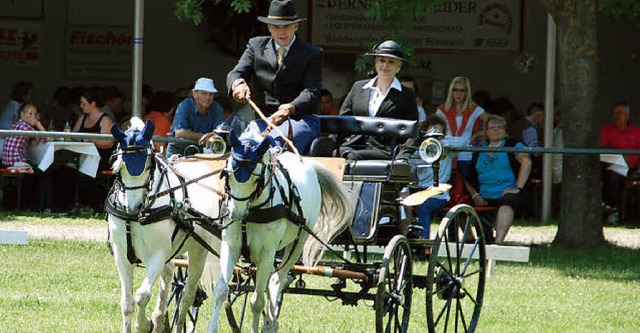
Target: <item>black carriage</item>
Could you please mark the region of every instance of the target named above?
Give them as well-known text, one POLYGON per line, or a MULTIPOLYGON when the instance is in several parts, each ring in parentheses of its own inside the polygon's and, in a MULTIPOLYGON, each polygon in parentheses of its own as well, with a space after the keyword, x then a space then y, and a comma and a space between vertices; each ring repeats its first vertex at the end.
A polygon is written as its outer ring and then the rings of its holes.
MULTIPOLYGON (((359 199, 352 227, 333 241, 329 249, 337 260, 322 261, 315 267, 295 265, 289 274, 291 281, 284 293, 322 296, 340 299, 344 305, 355 305, 364 300, 374 301, 377 332, 407 332, 412 308, 413 288, 426 289, 425 308, 428 332, 473 332, 477 326, 483 302, 486 266, 485 240, 480 218, 471 206, 459 205, 449 210, 441 222, 434 238, 424 239, 403 235, 398 226, 400 219, 400 190, 414 185, 410 167, 406 160, 391 160, 341 161, 343 182, 348 186, 359 184, 359 199), (316 289, 307 287, 303 277, 308 274, 332 277, 330 288, 316 289), (428 260, 428 270, 420 272, 414 271, 414 259, 428 260), (382 257, 374 253, 374 249, 383 249, 382 257), (349 260, 342 253, 351 253, 349 260)), ((322 147, 336 156, 334 141, 338 146, 349 135, 384 136, 395 143, 417 136, 418 128, 415 122, 395 119, 333 116, 321 116, 322 131, 335 137, 330 141, 320 137, 311 147, 322 147)), ((238 264, 231 285, 231 292, 226 307, 229 324, 238 333, 243 326, 248 294, 253 291, 253 266, 249 264, 238 264)), ((175 283, 174 297, 179 297, 180 278, 175 283)))

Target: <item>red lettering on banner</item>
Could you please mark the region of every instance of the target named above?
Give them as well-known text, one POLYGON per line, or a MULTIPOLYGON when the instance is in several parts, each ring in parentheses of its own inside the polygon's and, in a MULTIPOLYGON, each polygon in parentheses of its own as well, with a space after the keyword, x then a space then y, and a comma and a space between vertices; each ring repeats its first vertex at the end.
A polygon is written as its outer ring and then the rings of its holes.
POLYGON ((0 41, 17 41, 17 30, 15 29, 4 29, 0 28, 0 41))
POLYGON ((107 32, 102 34, 96 34, 90 33, 86 31, 73 31, 69 39, 69 44, 86 45, 103 45, 126 46, 131 46, 132 42, 132 34, 115 34, 111 32, 107 32))

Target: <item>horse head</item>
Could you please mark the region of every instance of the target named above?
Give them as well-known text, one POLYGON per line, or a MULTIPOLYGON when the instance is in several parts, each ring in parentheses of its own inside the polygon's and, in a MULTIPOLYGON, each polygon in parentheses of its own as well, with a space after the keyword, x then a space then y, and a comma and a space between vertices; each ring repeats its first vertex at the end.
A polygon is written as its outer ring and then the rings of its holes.
POLYGON ((227 170, 231 177, 237 182, 241 184, 245 183, 254 176, 261 176, 264 170, 260 170, 258 174, 254 173, 257 166, 261 164, 266 165, 269 157, 266 153, 270 147, 275 145, 273 138, 269 136, 264 137, 252 135, 243 135, 239 138, 231 131, 230 135, 231 149, 230 163, 227 170))
POLYGON ((154 125, 149 119, 144 124, 141 119, 136 117, 131 119, 131 128, 124 132, 118 125, 114 123, 111 128, 111 132, 114 138, 118 143, 117 154, 117 158, 112 166, 112 171, 119 176, 117 178, 121 183, 126 199, 126 207, 128 212, 138 212, 142 207, 151 182, 150 177, 155 166, 153 158, 154 154, 151 140, 154 132, 154 125))

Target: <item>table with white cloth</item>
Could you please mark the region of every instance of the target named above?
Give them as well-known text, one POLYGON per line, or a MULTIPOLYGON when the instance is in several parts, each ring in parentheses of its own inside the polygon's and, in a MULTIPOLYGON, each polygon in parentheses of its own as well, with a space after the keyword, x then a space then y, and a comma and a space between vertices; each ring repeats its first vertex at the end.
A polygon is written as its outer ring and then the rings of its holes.
POLYGON ((625 159, 624 159, 623 155, 619 154, 600 154, 600 161, 610 164, 607 169, 615 172, 625 177, 627 176, 629 169, 625 159))
POLYGON ((56 151, 64 149, 78 154, 78 170, 84 174, 95 178, 97 173, 100 161, 100 155, 94 143, 90 142, 55 141, 54 141, 48 141, 50 142, 40 143, 31 148, 31 156, 40 170, 44 171, 48 169, 54 161, 56 151))

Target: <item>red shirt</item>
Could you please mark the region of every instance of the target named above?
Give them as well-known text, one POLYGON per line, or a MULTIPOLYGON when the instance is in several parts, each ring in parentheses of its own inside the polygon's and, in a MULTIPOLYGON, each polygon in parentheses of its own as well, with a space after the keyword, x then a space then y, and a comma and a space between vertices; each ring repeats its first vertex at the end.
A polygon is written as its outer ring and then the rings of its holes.
MULTIPOLYGON (((614 124, 606 124, 600 128, 600 136, 599 140, 602 147, 614 149, 619 149, 640 150, 640 128, 629 124, 625 131, 621 132, 614 124)), ((624 155, 630 170, 636 169, 639 157, 638 155, 624 155)))
MULTIPOLYGON (((144 118, 145 122, 148 119, 152 121, 155 125, 154 136, 166 136, 171 130, 171 123, 167 117, 163 113, 156 111, 152 111, 144 118)), ((164 151, 166 152, 167 144, 166 142, 154 142, 154 146, 158 152, 161 146, 164 147, 164 151)))

